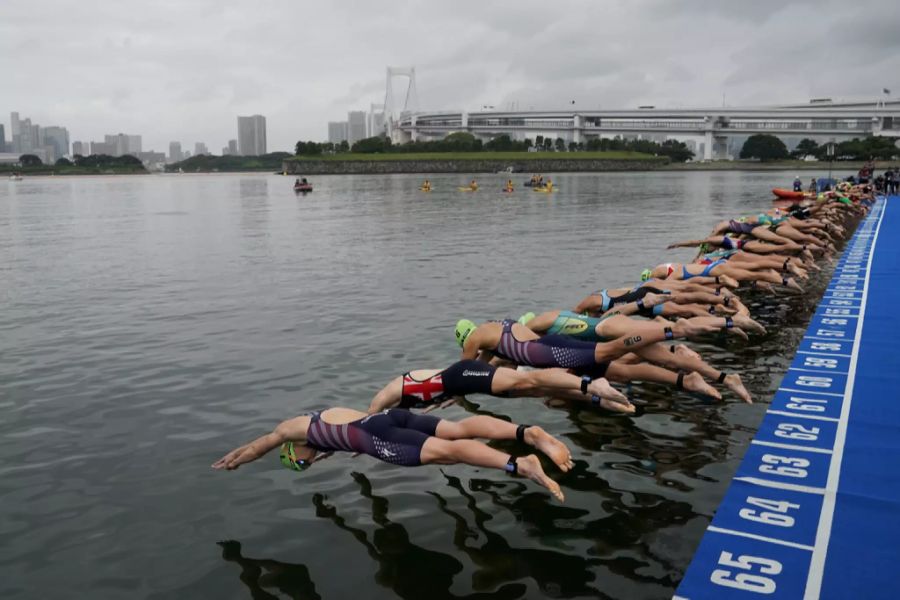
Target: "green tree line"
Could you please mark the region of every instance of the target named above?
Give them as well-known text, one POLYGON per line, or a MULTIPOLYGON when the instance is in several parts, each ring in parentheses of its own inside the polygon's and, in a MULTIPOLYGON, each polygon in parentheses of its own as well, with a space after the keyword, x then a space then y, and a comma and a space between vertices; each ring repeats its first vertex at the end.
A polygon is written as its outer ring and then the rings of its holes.
POLYGON ((298 141, 295 147, 295 154, 299 156, 312 156, 348 152, 364 154, 478 152, 525 152, 533 148, 545 151, 570 152, 587 151, 631 151, 670 157, 673 162, 683 162, 693 157, 693 152, 682 142, 675 140, 667 140, 661 144, 650 140, 601 139, 595 138, 582 143, 566 142, 561 138, 546 137, 539 135, 534 139, 514 140, 508 135, 504 134, 485 142, 466 132, 455 132, 439 140, 413 141, 403 144, 393 144, 388 137, 378 136, 362 139, 349 146, 345 140, 339 144, 298 141))
POLYGON ((808 138, 801 140, 793 151, 789 152, 785 144, 778 137, 768 134, 756 134, 748 138, 741 149, 740 159, 758 159, 762 161, 782 160, 790 158, 801 159, 811 155, 820 160, 828 160, 833 157, 834 160, 890 160, 900 154, 894 139, 882 136, 874 136, 843 141, 835 144, 832 156, 828 155, 828 144, 820 144, 815 140, 808 138))

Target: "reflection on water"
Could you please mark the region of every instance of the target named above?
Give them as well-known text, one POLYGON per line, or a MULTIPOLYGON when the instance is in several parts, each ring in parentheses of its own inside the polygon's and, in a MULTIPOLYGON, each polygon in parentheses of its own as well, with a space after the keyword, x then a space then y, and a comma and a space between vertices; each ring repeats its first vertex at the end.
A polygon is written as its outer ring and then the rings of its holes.
MULTIPOLYGON (((573 403, 476 397, 441 414, 457 419, 476 412, 543 426, 570 444, 577 467, 566 475, 545 464, 567 494, 562 505, 534 484, 493 471, 462 466, 401 469, 363 457, 336 456, 299 475, 280 468, 276 459, 259 461, 232 473, 211 472, 207 466, 224 452, 299 412, 336 404, 362 408, 384 383, 408 369, 446 366, 458 356, 451 329, 458 318, 487 319, 573 306, 591 290, 630 283, 647 264, 689 258, 690 251, 664 252, 672 239, 704 235, 715 221, 761 207, 779 175, 768 173, 640 173, 559 176, 560 194, 455 193, 465 177, 437 175, 431 195, 418 194, 418 176, 316 178, 314 193, 296 197, 290 178, 263 175, 37 178, 0 188, 0 409, 0 496, 3 504, 0 593, 3 598, 64 597, 76 590, 93 598, 147 597, 294 598, 668 597, 678 583, 807 324, 815 302, 792 296, 751 295, 747 302, 771 332, 750 345, 715 337, 695 346, 715 367, 740 372, 758 404, 710 404, 659 385, 634 385, 628 391, 640 409, 634 418, 607 414, 573 403)), ((515 442, 493 442, 502 451, 524 453, 515 442)), ((501 187, 499 177, 478 177, 485 188, 501 187)), ((820 290, 829 274, 821 273, 809 287, 820 290)))

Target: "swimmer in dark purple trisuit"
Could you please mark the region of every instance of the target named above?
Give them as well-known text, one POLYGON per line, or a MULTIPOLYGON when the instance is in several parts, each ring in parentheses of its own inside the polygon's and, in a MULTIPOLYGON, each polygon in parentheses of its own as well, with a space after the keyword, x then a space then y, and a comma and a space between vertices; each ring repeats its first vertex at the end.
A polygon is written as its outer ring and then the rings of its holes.
POLYGON ((502 367, 497 367, 477 360, 461 360, 443 370, 433 369, 423 369, 410 371, 388 383, 373 399, 368 410, 370 414, 389 408, 428 408, 444 407, 469 394, 483 394, 502 397, 546 396, 575 400, 589 401, 608 410, 631 412, 633 408, 625 396, 612 387, 605 378, 584 379, 560 369, 547 369, 531 371, 523 371, 502 367))
POLYGON ((545 487, 561 502, 565 499, 558 484, 546 475, 537 456, 512 457, 471 438, 482 438, 494 440, 517 440, 544 452, 564 473, 573 467, 570 450, 564 444, 536 426, 518 425, 485 415, 470 417, 457 422, 437 418, 430 415, 418 415, 402 409, 390 409, 371 415, 347 408, 332 408, 283 421, 270 433, 231 451, 213 464, 211 468, 233 470, 281 446, 281 461, 284 466, 301 472, 326 453, 341 451, 364 453, 385 462, 402 466, 418 466, 426 464, 465 464, 502 470, 529 478, 545 487))

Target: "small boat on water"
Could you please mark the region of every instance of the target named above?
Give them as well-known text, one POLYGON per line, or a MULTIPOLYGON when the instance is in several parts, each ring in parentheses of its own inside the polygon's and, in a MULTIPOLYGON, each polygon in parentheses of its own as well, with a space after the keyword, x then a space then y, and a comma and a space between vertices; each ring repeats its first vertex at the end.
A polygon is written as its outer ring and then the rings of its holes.
POLYGON ((772 192, 776 197, 784 199, 801 199, 805 197, 805 192, 801 191, 795 191, 787 189, 781 188, 773 188, 772 192))
POLYGON ((300 193, 305 193, 313 191, 312 183, 311 185, 305 178, 295 180, 293 188, 295 192, 300 193))

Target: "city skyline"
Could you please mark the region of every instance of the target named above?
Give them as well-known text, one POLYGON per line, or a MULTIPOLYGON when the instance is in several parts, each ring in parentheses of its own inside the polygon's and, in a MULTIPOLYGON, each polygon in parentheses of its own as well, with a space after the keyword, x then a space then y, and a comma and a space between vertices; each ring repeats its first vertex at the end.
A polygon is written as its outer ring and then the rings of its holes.
POLYGON ((176 139, 190 146, 198 140, 217 150, 234 137, 234 115, 263 114, 268 118, 268 150, 290 150, 297 140, 326 140, 328 123, 385 100, 384 68, 389 65, 416 66, 421 109, 479 110, 484 106, 529 108, 596 107, 755 105, 805 101, 812 97, 876 97, 883 88, 900 90, 900 42, 895 34, 900 6, 886 0, 795 2, 718 3, 698 1, 566 2, 560 11, 530 0, 511 6, 463 1, 448 6, 414 1, 395 14, 380 3, 278 3, 276 13, 200 0, 170 5, 164 0, 146 18, 134 19, 137 3, 83 3, 75 14, 60 0, 38 3, 6 0, 0 22, 0 64, 5 76, 0 115, 18 110, 36 122, 66 126, 72 140, 91 140, 110 132, 133 131, 143 135, 145 148, 160 150, 176 139), (299 36, 295 25, 314 16, 315 24, 299 36), (834 43, 834 36, 848 30, 866 32, 834 43))

